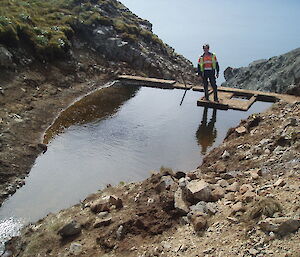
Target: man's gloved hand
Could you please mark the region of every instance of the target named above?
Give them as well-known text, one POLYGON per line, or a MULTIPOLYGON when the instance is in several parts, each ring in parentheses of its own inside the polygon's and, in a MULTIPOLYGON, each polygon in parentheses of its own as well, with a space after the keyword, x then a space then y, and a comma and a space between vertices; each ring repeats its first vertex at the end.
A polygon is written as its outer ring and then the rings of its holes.
POLYGON ((217 73, 216 76, 217 79, 219 77, 219 73, 217 73))

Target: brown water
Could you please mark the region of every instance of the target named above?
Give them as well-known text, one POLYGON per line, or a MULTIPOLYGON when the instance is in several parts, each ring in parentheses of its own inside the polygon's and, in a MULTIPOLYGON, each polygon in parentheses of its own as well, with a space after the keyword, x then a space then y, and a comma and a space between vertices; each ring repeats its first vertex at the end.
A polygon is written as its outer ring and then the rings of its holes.
POLYGON ((188 91, 181 106, 180 104, 184 91, 180 90, 165 90, 142 87, 112 87, 100 90, 84 98, 63 112, 46 134, 45 141, 49 143, 47 152, 38 157, 24 186, 5 202, 0 210, 0 241, 16 233, 23 224, 37 220, 50 212, 54 212, 70 206, 108 184, 117 184, 122 181, 128 182, 141 180, 149 176, 150 171, 157 170, 163 165, 178 170, 189 171, 200 165, 203 155, 213 147, 219 145, 223 140, 229 128, 237 125, 241 119, 248 117, 252 113, 261 112, 269 107, 270 103, 256 102, 249 111, 245 112, 204 109, 196 106, 196 101, 203 93, 188 91))

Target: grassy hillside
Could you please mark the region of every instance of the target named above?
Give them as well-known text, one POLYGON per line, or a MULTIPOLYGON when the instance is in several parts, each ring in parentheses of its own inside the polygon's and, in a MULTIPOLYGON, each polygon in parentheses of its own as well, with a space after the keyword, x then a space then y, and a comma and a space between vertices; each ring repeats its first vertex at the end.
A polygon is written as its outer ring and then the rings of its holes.
POLYGON ((108 26, 113 26, 120 36, 124 39, 132 42, 136 41, 141 37, 145 40, 153 42, 162 45, 163 43, 154 35, 148 30, 139 25, 144 22, 116 0, 0 0, 0 43, 12 47, 18 46, 22 43, 29 45, 39 57, 51 59, 67 52, 71 45, 71 40, 74 35, 79 25, 93 26, 101 24, 108 26))

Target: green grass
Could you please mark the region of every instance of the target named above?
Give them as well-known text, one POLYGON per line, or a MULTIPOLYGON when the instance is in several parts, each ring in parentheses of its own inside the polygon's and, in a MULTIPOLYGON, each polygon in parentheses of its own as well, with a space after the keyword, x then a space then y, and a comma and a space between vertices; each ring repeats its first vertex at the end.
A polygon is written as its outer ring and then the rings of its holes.
POLYGON ((112 25, 120 34, 123 39, 134 42, 141 38, 147 41, 151 41, 162 46, 165 44, 156 36, 138 25, 138 17, 128 11, 114 17, 109 17, 102 15, 99 11, 98 6, 105 10, 114 6, 119 9, 125 6, 113 0, 0 0, 0 43, 5 45, 14 47, 18 46, 20 42, 25 42, 31 46, 39 57, 51 59, 60 56, 67 52, 70 47, 70 40, 74 34, 78 24, 83 24, 89 26, 93 24, 112 25))

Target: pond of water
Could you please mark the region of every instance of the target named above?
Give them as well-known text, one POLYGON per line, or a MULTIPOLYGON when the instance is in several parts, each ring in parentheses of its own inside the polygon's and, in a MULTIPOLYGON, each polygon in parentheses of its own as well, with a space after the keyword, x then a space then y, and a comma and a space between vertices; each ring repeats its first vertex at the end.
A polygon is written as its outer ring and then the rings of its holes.
POLYGON ((203 156, 207 151, 221 143, 225 136, 228 129, 237 125, 241 119, 248 117, 252 113, 261 112, 269 107, 270 103, 256 102, 248 112, 212 110, 196 106, 196 100, 203 94, 199 92, 188 91, 181 106, 180 104, 184 90, 164 90, 152 88, 128 86, 113 86, 96 91, 65 110, 45 134, 45 141, 48 145, 48 151, 38 157, 29 175, 25 181, 25 185, 21 188, 3 204, 0 210, 0 242, 4 242, 8 237, 17 233, 24 224, 35 221, 51 212, 55 212, 72 205, 83 199, 88 195, 110 184, 115 185, 122 181, 126 182, 139 181, 149 176, 151 171, 159 170, 162 165, 176 170, 189 171, 200 165, 203 156))

